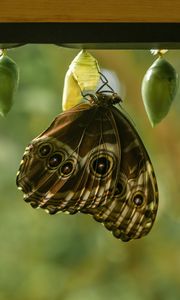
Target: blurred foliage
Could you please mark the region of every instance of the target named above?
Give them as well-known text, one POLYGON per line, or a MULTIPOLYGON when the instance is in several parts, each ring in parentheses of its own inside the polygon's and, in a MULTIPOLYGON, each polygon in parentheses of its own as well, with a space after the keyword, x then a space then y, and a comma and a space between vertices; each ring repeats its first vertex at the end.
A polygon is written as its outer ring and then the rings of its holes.
MULTIPOLYGON (((116 239, 100 224, 94 221, 90 216, 80 215, 69 216, 64 214, 50 216, 42 210, 34 210, 24 202, 22 193, 17 190, 15 183, 16 173, 25 148, 28 143, 49 125, 52 120, 61 110, 61 101, 64 77, 68 67, 78 50, 63 48, 53 45, 28 45, 9 50, 8 54, 18 65, 20 69, 20 79, 19 88, 15 96, 13 108, 6 118, 0 118, 0 236, 1 240, 0 253, 0 300, 50 300, 110 300, 157 300, 175 300, 180 299, 180 205, 179 197, 180 193, 180 123, 179 118, 180 110, 179 91, 168 115, 158 126, 152 129, 145 112, 141 96, 141 81, 146 71, 152 63, 154 59, 149 51, 99 50, 89 52, 97 58, 99 63, 103 68, 112 70, 120 80, 124 101, 123 106, 133 121, 146 146, 154 166, 159 184, 160 196, 160 202, 158 214, 154 227, 148 236, 142 239, 124 243, 116 239)), ((180 51, 171 50, 164 56, 171 63, 180 75, 180 51)))

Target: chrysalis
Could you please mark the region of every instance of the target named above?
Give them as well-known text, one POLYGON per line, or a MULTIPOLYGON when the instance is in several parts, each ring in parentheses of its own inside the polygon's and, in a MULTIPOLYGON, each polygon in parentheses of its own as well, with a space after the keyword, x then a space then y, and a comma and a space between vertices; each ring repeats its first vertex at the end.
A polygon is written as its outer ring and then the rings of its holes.
POLYGON ((75 58, 70 65, 65 77, 64 88, 63 92, 62 107, 64 111, 70 108, 79 103, 82 98, 82 93, 86 93, 87 92, 96 90, 96 88, 99 82, 100 76, 98 64, 96 60, 91 54, 84 50, 82 50, 75 58))
POLYGON ((18 76, 19 78, 18 72, 18 68, 15 62, 7 56, 2 51, 2 55, 0 57, 0 113, 3 117, 4 116, 8 113, 12 106, 13 102, 13 96, 18 84, 18 76))
POLYGON ((163 58, 161 54, 147 71, 143 79, 142 84, 142 96, 144 104, 147 114, 152 126, 154 126, 162 120, 166 116, 175 97, 177 91, 178 85, 178 75, 176 71, 170 63, 169 63, 163 58))

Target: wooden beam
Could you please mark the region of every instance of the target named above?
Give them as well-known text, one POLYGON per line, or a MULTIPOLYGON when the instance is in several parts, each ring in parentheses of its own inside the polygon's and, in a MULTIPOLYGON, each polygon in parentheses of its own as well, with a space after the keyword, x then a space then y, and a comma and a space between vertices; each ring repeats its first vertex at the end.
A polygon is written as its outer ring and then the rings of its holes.
POLYGON ((82 0, 8 0, 1 0, 0 7, 0 22, 180 22, 180 0, 122 0, 90 0, 88 1, 82 0))

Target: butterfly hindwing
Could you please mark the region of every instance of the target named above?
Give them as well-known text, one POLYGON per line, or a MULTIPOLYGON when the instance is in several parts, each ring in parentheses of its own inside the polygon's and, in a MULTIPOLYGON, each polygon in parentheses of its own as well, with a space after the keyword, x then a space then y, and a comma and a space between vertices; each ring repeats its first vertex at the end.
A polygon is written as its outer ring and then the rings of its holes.
POLYGON ((121 162, 116 191, 112 201, 110 200, 103 206, 96 210, 94 217, 97 221, 103 222, 108 230, 112 231, 115 236, 125 241, 127 241, 133 238, 139 238, 149 232, 154 222, 156 216, 158 205, 158 193, 157 184, 151 161, 150 160, 146 150, 138 134, 133 126, 123 113, 115 108, 112 108, 113 114, 119 135, 121 146, 121 162))

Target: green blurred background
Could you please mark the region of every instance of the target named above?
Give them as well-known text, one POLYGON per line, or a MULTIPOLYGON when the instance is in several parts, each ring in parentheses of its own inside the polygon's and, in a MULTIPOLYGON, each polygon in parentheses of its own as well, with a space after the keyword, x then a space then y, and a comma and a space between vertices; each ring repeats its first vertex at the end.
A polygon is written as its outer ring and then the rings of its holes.
MULTIPOLYGON (((83 300, 120 300, 176 300, 180 299, 180 157, 180 91, 179 91, 168 115, 158 126, 152 129, 145 112, 141 96, 141 81, 146 71, 155 59, 148 50, 93 50, 89 52, 96 57, 101 67, 114 71, 121 84, 121 93, 124 100, 123 106, 128 112, 145 144, 151 158, 157 177, 160 193, 160 201, 157 219, 151 232, 147 237, 126 243, 114 238, 102 225, 96 222, 89 216, 81 214, 72 216, 61 214, 50 216, 42 210, 35 210, 23 201, 23 193, 17 190, 15 182, 17 170, 25 148, 27 144, 50 124, 52 120, 61 110, 61 101, 64 77, 69 65, 79 50, 59 47, 55 45, 37 45, 30 44, 10 50, 7 54, 18 64, 20 71, 20 80, 19 87, 14 99, 14 105, 7 117, 0 119, 0 288, 0 300, 50 300, 83 300)), ((180 73, 180 51, 171 50, 164 56, 180 73)))

